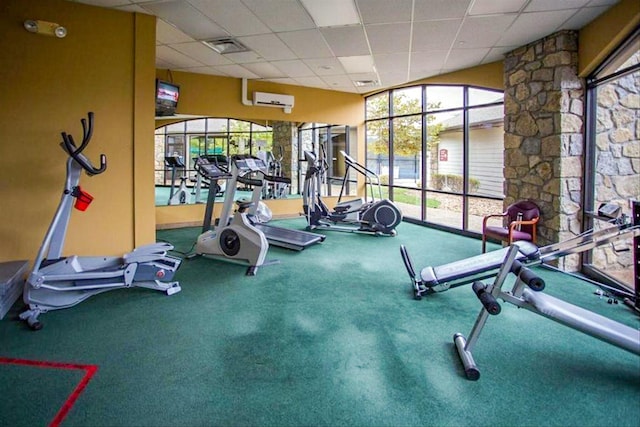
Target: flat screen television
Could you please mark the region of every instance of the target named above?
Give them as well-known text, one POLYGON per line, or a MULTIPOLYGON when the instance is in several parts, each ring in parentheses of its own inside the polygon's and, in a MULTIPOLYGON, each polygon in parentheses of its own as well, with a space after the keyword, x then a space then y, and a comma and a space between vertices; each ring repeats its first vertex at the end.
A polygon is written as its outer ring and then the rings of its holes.
POLYGON ((156 99, 155 116, 170 116, 175 114, 178 102, 180 91, 179 85, 157 79, 156 82, 156 99))

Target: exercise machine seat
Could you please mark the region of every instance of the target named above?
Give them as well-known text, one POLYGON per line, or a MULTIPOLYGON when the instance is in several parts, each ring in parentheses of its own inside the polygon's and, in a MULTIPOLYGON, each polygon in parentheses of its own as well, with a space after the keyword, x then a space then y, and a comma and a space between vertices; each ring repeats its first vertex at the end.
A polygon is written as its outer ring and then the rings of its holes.
POLYGON ((509 245, 516 241, 529 241, 536 244, 536 230, 537 224, 540 218, 540 209, 533 201, 523 200, 510 205, 504 213, 488 215, 483 218, 482 233, 482 253, 486 252, 486 239, 491 238, 506 242, 509 245), (489 220, 493 218, 502 218, 504 224, 500 225, 489 225, 489 220))

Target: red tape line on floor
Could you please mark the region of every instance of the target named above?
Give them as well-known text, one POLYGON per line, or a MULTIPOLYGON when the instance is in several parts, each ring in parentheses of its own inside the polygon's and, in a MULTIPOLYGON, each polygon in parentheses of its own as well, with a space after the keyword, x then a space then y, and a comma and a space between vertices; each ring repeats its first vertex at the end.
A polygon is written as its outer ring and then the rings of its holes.
POLYGON ((51 427, 58 427, 63 420, 98 369, 98 365, 88 365, 52 362, 0 357, 0 364, 8 364, 46 368, 84 370, 85 374, 74 390, 69 396, 52 421, 49 425, 51 427))

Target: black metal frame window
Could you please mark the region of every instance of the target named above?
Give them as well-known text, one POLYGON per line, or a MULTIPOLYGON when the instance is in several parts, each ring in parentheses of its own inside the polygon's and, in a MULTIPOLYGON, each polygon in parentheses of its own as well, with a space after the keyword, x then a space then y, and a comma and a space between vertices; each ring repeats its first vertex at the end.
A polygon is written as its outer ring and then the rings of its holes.
POLYGON ((466 85, 429 85, 425 84, 382 92, 366 97, 366 166, 380 175, 381 181, 387 190, 387 195, 403 212, 403 216, 409 220, 472 234, 481 233, 481 220, 483 215, 501 212, 504 195, 503 158, 503 91, 466 85))
MULTIPOLYGON (((640 160, 638 156, 640 141, 640 106, 638 101, 640 97, 640 27, 636 29, 587 79, 586 110, 586 129, 584 203, 584 212, 595 212, 602 203, 611 202, 618 204, 623 214, 632 217, 632 200, 640 200, 640 160)), ((635 285, 633 275, 633 250, 627 250, 633 245, 630 239, 612 246, 597 248, 584 254, 582 268, 585 273, 602 281, 629 289, 633 289, 635 285)), ((582 226, 585 230, 610 226, 585 213, 582 226)))

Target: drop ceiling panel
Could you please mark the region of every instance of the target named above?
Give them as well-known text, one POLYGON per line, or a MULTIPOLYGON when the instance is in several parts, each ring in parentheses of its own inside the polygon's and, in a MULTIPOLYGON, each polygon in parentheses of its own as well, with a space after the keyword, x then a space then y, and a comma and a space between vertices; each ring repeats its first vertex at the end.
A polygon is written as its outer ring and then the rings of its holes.
POLYGON ((260 76, 264 78, 282 78, 287 77, 285 74, 272 64, 268 62, 260 62, 256 63, 251 63, 243 64, 243 67, 255 74, 260 76))
POLYGON ((189 67, 195 67, 205 65, 197 61, 184 54, 173 49, 167 46, 161 45, 156 45, 156 58, 169 63, 173 65, 171 66, 184 68, 189 67))
POLYGON ((237 0, 189 0, 191 4, 199 10, 210 19, 231 34, 237 37, 241 36, 270 33, 269 28, 241 2, 237 0))
POLYGON ((455 47, 463 48, 486 47, 493 47, 495 44, 514 21, 516 17, 515 15, 493 15, 495 16, 471 17, 465 19, 456 40, 455 47))
POLYGON ((237 64, 251 63, 265 60, 261 55, 256 52, 252 51, 246 52, 241 52, 225 54, 224 57, 237 64))
POLYGON ((339 57, 344 56, 366 55, 370 53, 363 27, 359 25, 355 26, 351 26, 330 28, 322 28, 320 31, 325 38, 335 56, 339 57))
POLYGON ((212 67, 194 67, 190 68, 180 69, 175 69, 181 71, 185 71, 193 73, 205 74, 210 75, 225 76, 229 76, 229 75, 218 70, 212 67))
POLYGON ((316 74, 305 63, 300 60, 289 60, 287 61, 279 61, 273 62, 273 65, 279 69, 283 73, 287 76, 292 77, 302 77, 313 76, 316 74))
POLYGON ((266 35, 238 37, 238 40, 267 60, 277 60, 296 59, 296 55, 274 34, 264 34, 266 35))
POLYGON ((554 0, 530 0, 524 10, 526 12, 534 12, 555 10, 570 9, 576 9, 585 6, 590 0, 560 0, 562 1, 554 0))
POLYGON ((320 88, 329 88, 329 85, 323 80, 319 77, 298 77, 300 78, 295 78, 295 81, 299 83, 300 85, 313 87, 320 88))
POLYGON ((520 11, 527 2, 527 0, 475 0, 469 12, 470 15, 480 15, 506 13, 515 13, 520 11))
POLYGON ((181 43, 186 42, 193 41, 193 38, 187 35, 183 32, 172 25, 167 23, 161 19, 156 19, 156 41, 161 44, 181 43))
POLYGON ((429 70, 440 69, 443 67, 448 54, 448 50, 432 50, 434 51, 420 52, 415 52, 410 55, 410 72, 413 73, 420 70, 429 70))
POLYGON ((217 53, 200 42, 191 42, 189 43, 184 43, 171 45, 172 48, 179 51, 196 60, 208 66, 213 65, 222 65, 231 64, 232 62, 224 57, 224 56, 217 53))
POLYGON ((443 20, 439 21, 423 21, 414 23, 412 45, 412 52, 421 52, 433 50, 440 50, 450 48, 454 41, 459 27, 462 20, 443 20))
POLYGON ((260 76, 251 72, 242 66, 236 64, 227 65, 217 66, 211 67, 224 73, 230 76, 233 76, 239 78, 256 79, 260 78, 260 76))
POLYGON ((572 10, 563 10, 559 11, 541 12, 524 13, 519 16, 514 23, 503 35, 497 43, 498 46, 513 45, 521 46, 546 36, 554 32, 576 12, 572 10))
POLYGON ((278 33, 278 37, 294 52, 297 57, 302 59, 309 58, 319 58, 332 57, 333 55, 324 38, 318 29, 313 29, 309 30, 303 30, 290 32, 278 33))
POLYGON ((412 0, 357 0, 357 4, 364 24, 381 23, 410 22, 412 11, 412 0))
POLYGON ((322 79, 329 87, 354 87, 353 81, 349 76, 345 75, 337 75, 333 76, 323 76, 322 79))
POLYGON ((492 49, 488 48, 477 48, 473 49, 452 49, 447 58, 444 65, 443 69, 457 69, 461 66, 459 65, 470 62, 480 63, 483 59, 489 52, 492 49))
POLYGON ((403 23, 401 24, 387 24, 367 25, 366 30, 367 35, 370 45, 373 55, 378 54, 400 52, 409 52, 410 44, 410 23, 403 23))
POLYGON ((337 58, 320 58, 316 59, 304 59, 303 61, 315 74, 319 76, 328 75, 332 75, 341 74, 346 72, 337 58))
POLYGON ((505 54, 514 50, 518 48, 518 46, 506 46, 504 47, 491 48, 489 52, 482 61, 483 64, 498 61, 504 59, 505 54))
POLYGON ((374 55, 374 61, 376 69, 381 76, 384 74, 403 74, 406 78, 409 64, 409 53, 394 53, 392 54, 374 55))
POLYGON ((174 1, 144 4, 142 6, 156 15, 179 28, 184 29, 184 32, 196 39, 201 40, 229 35, 227 32, 214 23, 203 14, 186 1, 182 0, 176 0, 174 1))
POLYGON ((448 19, 462 18, 469 7, 470 0, 416 0, 415 4, 414 17, 415 21, 448 19))
POLYGON ((280 32, 291 31, 315 28, 315 24, 307 12, 297 0, 279 0, 275 1, 255 0, 242 0, 243 3, 265 24, 274 32, 280 32))

